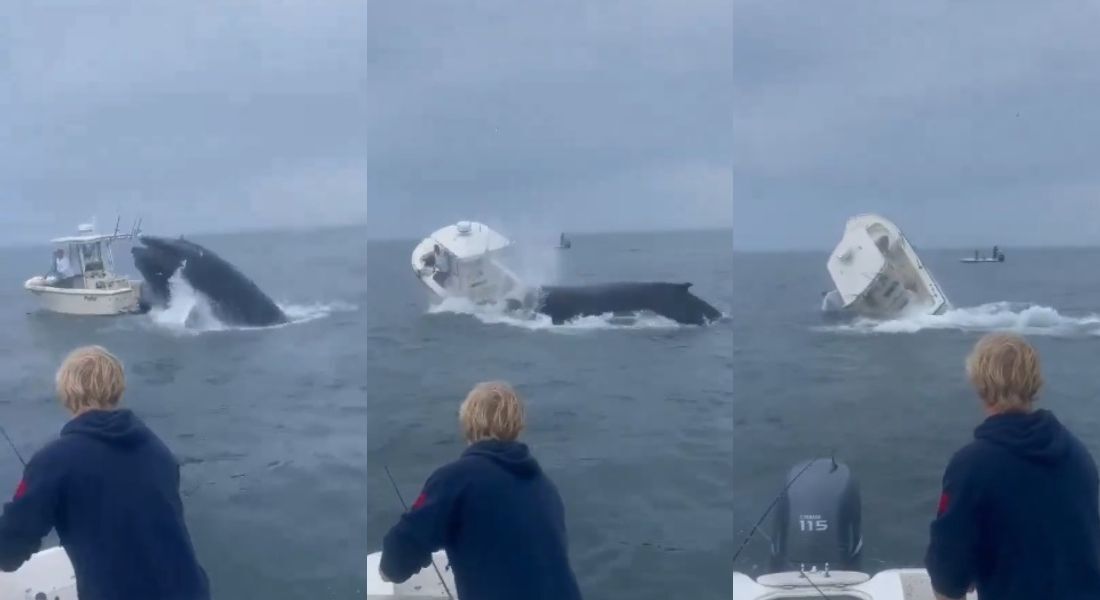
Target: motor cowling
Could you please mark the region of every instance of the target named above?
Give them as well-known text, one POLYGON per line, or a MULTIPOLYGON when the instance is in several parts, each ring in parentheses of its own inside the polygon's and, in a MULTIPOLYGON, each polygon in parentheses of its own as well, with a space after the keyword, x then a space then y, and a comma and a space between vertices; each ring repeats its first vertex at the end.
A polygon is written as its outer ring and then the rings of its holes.
POLYGON ((859 560, 862 547, 861 518, 861 504, 858 484, 847 465, 830 458, 821 458, 796 464, 789 472, 786 481, 788 486, 779 499, 773 519, 772 556, 771 570, 776 572, 805 569, 859 570, 859 560))

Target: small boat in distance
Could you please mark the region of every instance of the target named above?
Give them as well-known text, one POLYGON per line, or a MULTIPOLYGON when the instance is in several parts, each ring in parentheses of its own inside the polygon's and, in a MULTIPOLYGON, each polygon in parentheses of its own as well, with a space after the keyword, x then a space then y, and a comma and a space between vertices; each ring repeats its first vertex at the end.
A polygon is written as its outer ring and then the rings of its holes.
MULTIPOLYGON (((775 503, 771 541, 771 572, 754 578, 744 573, 733 572, 733 596, 734 600, 788 600, 822 598, 850 600, 932 600, 935 596, 927 570, 920 568, 888 569, 872 575, 862 572, 859 567, 863 542, 861 527, 861 504, 859 486, 848 466, 831 458, 820 458, 795 465, 788 473, 784 490, 775 503)), ((976 600, 976 594, 971 592, 966 599, 976 600)))
POLYGON ((133 239, 140 234, 140 220, 136 222, 129 233, 120 233, 117 221, 114 232, 109 234, 95 233, 94 219, 92 224, 83 224, 78 227, 78 235, 58 238, 51 241, 55 246, 53 265, 47 275, 33 276, 25 282, 24 288, 36 297, 44 310, 57 313, 87 316, 116 315, 140 312, 141 282, 114 273, 114 259, 110 244, 116 241, 133 239))
POLYGON ((1000 250, 998 246, 994 246, 992 250, 992 255, 989 257, 982 256, 979 251, 975 250, 973 257, 968 257, 960 259, 960 262, 965 263, 1001 263, 1005 261, 1005 255, 1000 250))
POLYGON ((560 234, 558 249, 567 249, 571 248, 571 241, 566 237, 564 233, 560 234))
POLYGON ((824 294, 822 309, 828 315, 864 317, 878 319, 896 318, 905 314, 939 315, 951 308, 949 301, 898 227, 886 218, 873 214, 864 214, 848 219, 842 238, 827 261, 827 268, 836 288, 824 294))

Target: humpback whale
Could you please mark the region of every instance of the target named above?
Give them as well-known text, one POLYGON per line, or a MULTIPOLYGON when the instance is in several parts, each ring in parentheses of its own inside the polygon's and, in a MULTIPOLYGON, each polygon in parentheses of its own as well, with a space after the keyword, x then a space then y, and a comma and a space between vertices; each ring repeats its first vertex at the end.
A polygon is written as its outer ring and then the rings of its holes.
POLYGON ((169 279, 178 272, 196 291, 207 297, 214 315, 223 323, 248 326, 266 326, 287 322, 286 315, 258 286, 229 263, 213 252, 200 245, 182 238, 176 239, 142 235, 139 239, 143 245, 135 245, 131 250, 135 265, 145 281, 142 292, 142 309, 147 310, 154 305, 166 305, 170 299, 169 279))
POLYGON ((554 324, 560 324, 580 316, 592 316, 610 313, 620 314, 649 311, 684 324, 703 325, 717 320, 722 316, 720 311, 690 292, 691 283, 610 283, 606 284, 579 286, 545 286, 540 289, 536 311, 549 316, 554 324))

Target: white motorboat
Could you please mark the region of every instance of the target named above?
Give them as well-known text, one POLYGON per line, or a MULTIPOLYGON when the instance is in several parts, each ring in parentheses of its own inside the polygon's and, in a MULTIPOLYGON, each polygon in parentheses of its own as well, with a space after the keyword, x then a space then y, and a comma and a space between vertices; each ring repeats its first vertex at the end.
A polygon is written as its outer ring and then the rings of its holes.
POLYGON ((941 315, 951 307, 948 299, 897 226, 880 215, 864 214, 849 219, 842 238, 828 259, 827 267, 836 289, 825 295, 822 307, 824 311, 881 319, 894 318, 908 314, 941 315))
POLYGON ((504 302, 510 300, 522 303, 527 293, 527 289, 518 277, 507 268, 500 260, 501 253, 513 244, 510 240, 482 223, 467 221, 462 221, 437 230, 419 243, 413 251, 411 258, 412 267, 420 281, 440 299, 453 298, 465 298, 477 304, 504 302))
POLYGON ((119 233, 117 223, 114 233, 100 234, 95 232, 94 224, 79 225, 78 235, 54 239, 55 259, 60 259, 68 265, 63 272, 57 272, 56 265, 47 275, 30 277, 23 287, 36 297, 44 310, 57 313, 87 316, 114 315, 140 312, 141 282, 114 273, 114 259, 110 244, 116 241, 132 239, 140 233, 140 223, 136 223, 130 233, 119 233))
POLYGON ((0 572, 0 598, 15 600, 37 600, 41 599, 54 600, 77 600, 76 582, 74 569, 64 549, 59 546, 40 551, 35 554, 16 571, 9 573, 0 572))
POLYGON ((369 600, 380 600, 396 598, 427 600, 444 599, 458 600, 453 577, 445 551, 439 551, 433 554, 433 563, 412 576, 409 580, 399 584, 383 581, 379 573, 379 567, 381 559, 381 552, 368 554, 368 566, 367 595, 369 600), (441 581, 441 576, 446 586, 441 581))
POLYGON ((872 576, 859 570, 863 545, 859 486, 847 465, 832 458, 819 458, 795 465, 788 473, 785 486, 774 504, 771 540, 771 573, 754 577, 734 571, 732 584, 734 600, 790 600, 811 598, 837 600, 936 600, 928 573, 920 568, 888 569, 872 576))

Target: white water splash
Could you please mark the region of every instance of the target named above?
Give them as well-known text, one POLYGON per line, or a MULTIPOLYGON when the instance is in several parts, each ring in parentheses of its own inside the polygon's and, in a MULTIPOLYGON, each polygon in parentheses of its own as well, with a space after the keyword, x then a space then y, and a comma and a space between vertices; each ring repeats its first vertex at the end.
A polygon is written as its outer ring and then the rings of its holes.
POLYGON ((1100 315, 1069 316, 1063 315, 1053 308, 1039 305, 1004 302, 997 302, 977 306, 952 309, 941 315, 918 315, 883 321, 859 318, 849 323, 821 327, 819 330, 850 333, 914 333, 926 330, 950 330, 983 332, 990 331, 1012 331, 1020 334, 1062 336, 1100 335, 1100 315))
POLYGON ((486 324, 502 324, 530 330, 547 330, 557 332, 570 332, 613 329, 675 329, 683 326, 675 321, 658 315, 647 313, 630 316, 615 316, 610 314, 578 317, 561 325, 554 325, 549 316, 538 313, 523 315, 506 311, 500 305, 479 305, 463 298, 447 298, 428 309, 431 314, 458 314, 471 316, 486 324))
POLYGON ((288 318, 287 322, 264 327, 228 325, 220 321, 214 314, 207 297, 193 288, 188 282, 177 273, 168 281, 171 299, 167 306, 152 309, 149 314, 151 321, 156 327, 178 334, 196 335, 206 332, 269 329, 279 328, 320 319, 336 312, 345 312, 355 310, 356 306, 344 303, 320 303, 307 305, 277 304, 288 318))

